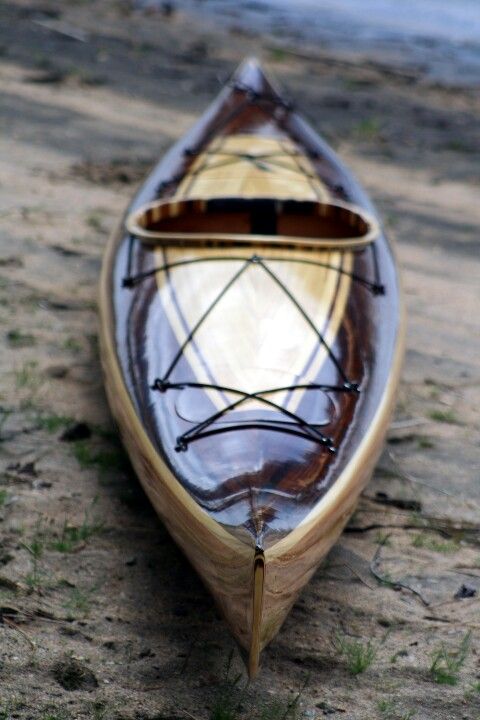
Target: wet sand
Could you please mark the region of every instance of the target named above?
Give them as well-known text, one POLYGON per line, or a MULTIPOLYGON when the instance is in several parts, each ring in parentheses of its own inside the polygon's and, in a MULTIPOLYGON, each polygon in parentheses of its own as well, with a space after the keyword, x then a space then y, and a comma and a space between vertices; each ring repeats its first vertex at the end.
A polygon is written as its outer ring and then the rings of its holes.
POLYGON ((325 717, 359 720, 393 718, 476 720, 480 715, 479 605, 480 581, 480 345, 478 332, 480 189, 480 100, 476 91, 439 87, 414 74, 370 62, 352 63, 326 53, 278 51, 272 39, 250 37, 240 30, 216 30, 179 13, 132 13, 124 2, 15 2, 0 6, 1 158, 0 322, 2 335, 0 412, 0 718, 144 720, 325 717), (397 245, 408 307, 408 348, 397 412, 384 453, 348 529, 295 606, 280 635, 264 653, 260 677, 247 688, 240 658, 208 595, 151 510, 120 448, 103 392, 97 346, 97 285, 103 247, 141 178, 158 156, 194 122, 238 62, 249 54, 257 54, 367 187, 397 245), (355 646, 368 666, 355 676, 355 646))

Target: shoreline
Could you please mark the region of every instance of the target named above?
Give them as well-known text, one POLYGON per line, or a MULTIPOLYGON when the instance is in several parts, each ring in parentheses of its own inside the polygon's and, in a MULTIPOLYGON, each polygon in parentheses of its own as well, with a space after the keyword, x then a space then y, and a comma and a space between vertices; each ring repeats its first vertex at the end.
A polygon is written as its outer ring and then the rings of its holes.
MULTIPOLYGON (((318 51, 335 56, 349 62, 362 64, 367 58, 394 71, 418 75, 424 81, 450 87, 456 86, 478 90, 480 86, 480 42, 474 30, 465 26, 456 39, 450 39, 445 31, 441 32, 439 25, 430 27, 426 21, 420 33, 412 22, 388 25, 383 11, 383 23, 365 22, 365 14, 375 15, 375 3, 367 4, 362 14, 346 2, 328 5, 317 12, 312 3, 299 3, 294 10, 286 3, 240 1, 234 9, 226 0, 176 0, 173 6, 203 22, 207 19, 210 24, 219 26, 226 31, 237 30, 253 38, 268 37, 271 42, 277 41, 276 52, 289 51, 303 47, 306 53, 314 56, 318 51)), ((152 12, 152 8, 162 8, 162 0, 147 0, 146 4, 140 0, 134 6, 152 12)))

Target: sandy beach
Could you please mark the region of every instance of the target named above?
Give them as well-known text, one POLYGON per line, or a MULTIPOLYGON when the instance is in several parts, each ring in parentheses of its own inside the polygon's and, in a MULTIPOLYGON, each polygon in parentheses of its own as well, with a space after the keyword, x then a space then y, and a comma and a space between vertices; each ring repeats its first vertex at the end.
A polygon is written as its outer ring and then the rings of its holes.
POLYGON ((477 88, 445 87, 411 70, 371 60, 349 61, 330 52, 278 47, 274 37, 251 35, 234 22, 217 30, 211 16, 203 22, 164 3, 163 10, 136 12, 123 0, 68 2, 15 0, 0 5, 0 220, 0 330, 2 337, 0 396, 0 720, 91 718, 97 720, 278 720, 331 717, 346 720, 477 720, 480 716, 480 338, 478 330, 480 259, 480 96, 477 88), (97 343, 97 288, 103 248, 139 183, 159 156, 196 120, 240 61, 255 54, 365 185, 395 243, 402 270, 408 316, 407 352, 398 407, 382 458, 344 535, 295 606, 279 636, 264 653, 261 674, 249 685, 237 650, 210 597, 149 506, 121 448, 104 395, 97 343))

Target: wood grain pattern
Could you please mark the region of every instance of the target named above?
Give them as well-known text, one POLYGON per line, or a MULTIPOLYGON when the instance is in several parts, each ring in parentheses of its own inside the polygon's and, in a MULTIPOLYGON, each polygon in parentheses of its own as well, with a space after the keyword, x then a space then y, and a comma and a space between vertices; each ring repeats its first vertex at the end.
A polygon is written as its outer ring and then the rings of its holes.
MULTIPOLYGON (((222 303, 221 312, 213 314, 196 333, 194 346, 188 345, 183 353, 199 381, 207 384, 211 376, 224 386, 241 388, 250 394, 259 389, 280 386, 291 386, 301 374, 311 356, 315 353, 315 361, 304 378, 305 383, 314 380, 327 356, 325 347, 318 351, 318 339, 312 331, 308 333, 298 310, 265 272, 256 272, 256 268, 240 277, 222 303), (289 330, 288 344, 284 339, 286 326, 289 330), (201 348, 202 363, 196 348, 201 348)), ((207 168, 216 167, 217 155, 222 160, 227 152, 248 152, 250 157, 264 157, 283 151, 287 145, 289 154, 295 152, 291 144, 259 136, 239 136, 228 137, 220 144, 216 139, 197 160, 175 193, 175 198, 187 198, 199 194, 212 197, 220 197, 226 185, 233 196, 245 192, 258 197, 280 191, 284 168, 271 167, 268 172, 243 158, 236 164, 220 165, 215 171, 197 172, 205 161, 207 168)), ((294 259, 312 260, 312 253, 269 248, 268 255, 282 262, 272 263, 272 267, 322 332, 328 344, 332 344, 343 314, 351 280, 347 273, 339 278, 337 267, 350 272, 352 265, 352 253, 332 250, 315 254, 318 260, 325 263, 325 267, 292 263, 294 259)), ((157 274, 157 285, 162 296, 163 307, 180 346, 185 343, 189 330, 206 310, 220 290, 238 269, 237 263, 217 263, 205 273, 195 263, 175 269, 175 277, 157 274), (175 304, 170 301, 172 291, 176 298, 175 304)), ((295 178, 297 186, 284 185, 285 197, 329 199, 328 192, 320 179, 295 178)), ((157 262, 160 266, 164 260, 175 263, 194 256, 192 248, 178 249, 156 249, 157 262)), ((289 393, 285 391, 269 396, 277 403, 293 411, 298 406, 304 391, 289 393)), ((219 392, 209 392, 217 408, 226 403, 219 392)), ((197 257, 217 257, 218 249, 201 250, 197 257)), ((250 400, 242 406, 244 410, 261 407, 260 401, 250 400)), ((225 258, 239 255, 238 248, 222 250, 225 258)), ((285 159, 286 167, 297 166, 296 157, 285 159)), ((312 165, 304 163, 309 176, 313 175, 312 165)))
MULTIPOLYGON (((274 637, 299 592, 340 533, 374 467, 393 406, 403 348, 400 291, 392 251, 380 228, 373 244, 362 249, 263 247, 147 246, 127 233, 123 222, 109 243, 103 265, 100 296, 102 358, 110 403, 135 468, 155 508, 212 593, 239 644, 250 653, 249 671, 255 673, 261 648, 274 637)), ((256 63, 246 63, 191 132, 166 155, 134 200, 127 214, 136 213, 147 203, 167 198, 180 203, 189 198, 248 197, 293 198, 352 204, 373 217, 375 212, 360 188, 331 151, 281 98, 256 63)), ((234 232, 227 216, 226 232, 234 232)))

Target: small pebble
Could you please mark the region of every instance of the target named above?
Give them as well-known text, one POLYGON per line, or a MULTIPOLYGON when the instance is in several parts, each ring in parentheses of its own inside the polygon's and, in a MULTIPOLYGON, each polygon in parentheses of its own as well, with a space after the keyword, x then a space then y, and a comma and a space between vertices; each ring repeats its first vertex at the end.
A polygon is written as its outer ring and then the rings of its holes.
POLYGON ((455 593, 454 598, 457 599, 464 599, 474 597, 476 596, 477 592, 475 588, 462 584, 458 591, 455 593))
POLYGON ((91 431, 87 423, 83 422, 78 422, 73 425, 68 427, 63 433, 60 438, 61 441, 68 442, 72 442, 87 439, 91 437, 91 431))
POLYGON ((66 377, 69 371, 68 367, 64 365, 52 365, 46 369, 47 376, 53 379, 62 379, 66 377))

